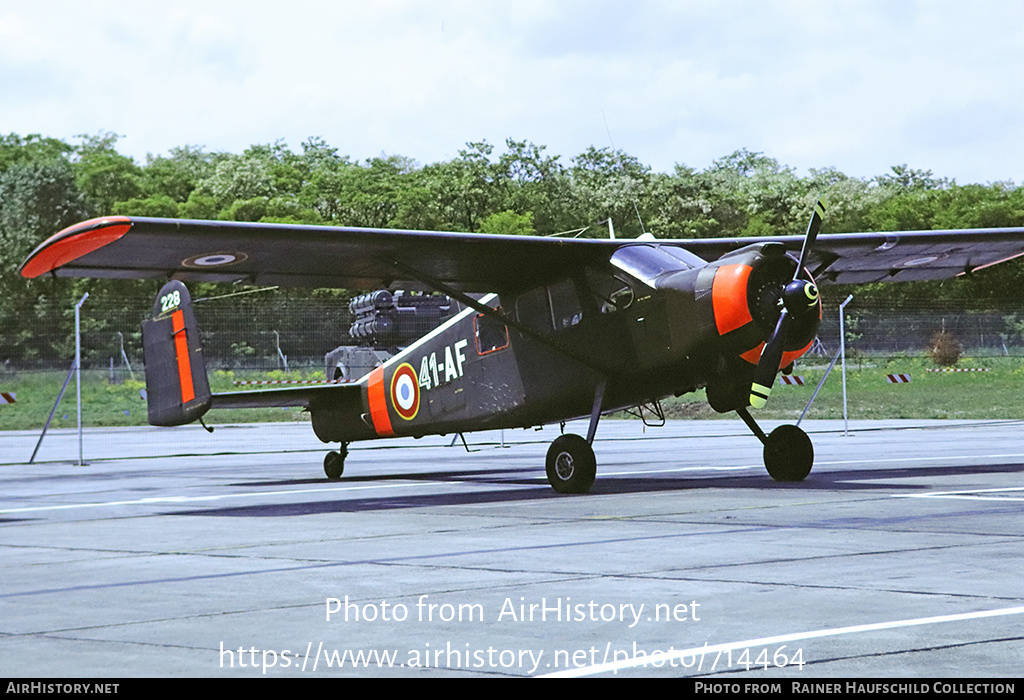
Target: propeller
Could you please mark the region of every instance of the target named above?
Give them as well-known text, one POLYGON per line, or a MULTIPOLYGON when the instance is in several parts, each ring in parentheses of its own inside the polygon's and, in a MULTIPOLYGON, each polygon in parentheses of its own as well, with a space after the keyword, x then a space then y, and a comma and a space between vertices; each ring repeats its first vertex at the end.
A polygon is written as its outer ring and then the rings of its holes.
POLYGON ((780 301, 782 308, 776 327, 763 348, 752 382, 749 403, 753 408, 761 408, 765 406, 781 364, 790 324, 794 316, 798 316, 817 306, 819 295, 816 285, 810 281, 800 279, 823 220, 826 202, 823 198, 818 200, 808 226, 797 267, 793 278, 783 289, 780 301))

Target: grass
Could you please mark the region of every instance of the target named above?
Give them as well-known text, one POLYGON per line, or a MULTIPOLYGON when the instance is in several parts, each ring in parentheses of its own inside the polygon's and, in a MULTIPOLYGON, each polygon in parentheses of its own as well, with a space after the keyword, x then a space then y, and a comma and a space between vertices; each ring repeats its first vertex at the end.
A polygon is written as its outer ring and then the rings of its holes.
MULTIPOLYGON (((868 358, 848 363, 847 382, 848 404, 850 419, 934 418, 991 419, 1024 417, 1021 395, 1024 384, 1024 358, 982 358, 961 360, 959 367, 985 367, 988 372, 939 373, 925 372, 935 366, 925 358, 899 357, 895 358, 868 358), (887 384, 888 373, 910 373, 911 384, 887 384)), ((106 371, 83 372, 83 424, 87 426, 120 426, 147 425, 146 405, 139 392, 145 388, 142 380, 111 384, 106 371)), ((37 430, 43 427, 67 373, 63 372, 0 373, 0 391, 17 393, 17 404, 0 406, 0 430, 37 430)), ((806 386, 775 385, 767 408, 754 412, 756 417, 771 420, 797 420, 827 366, 823 360, 800 364, 795 373, 805 378, 806 386)), ((206 415, 210 424, 309 420, 308 414, 296 408, 216 410, 206 415)), ((213 391, 241 390, 236 381, 262 379, 314 380, 323 378, 321 367, 301 371, 252 373, 215 372, 210 376, 213 391)), ((837 364, 808 415, 808 419, 843 418, 841 371, 837 364)), ((668 418, 711 418, 721 417, 706 405, 703 391, 662 402, 668 418)), ((73 427, 77 426, 75 384, 73 379, 50 427, 73 427)), ((720 416, 734 419, 732 412, 720 416)))
MULTIPOLYGON (((83 426, 92 427, 148 425, 146 403, 141 393, 146 388, 140 372, 136 381, 127 378, 121 383, 111 383, 107 371, 84 371, 82 377, 83 426)), ((16 374, 0 373, 0 391, 16 393, 16 404, 0 405, 0 430, 38 430, 44 426, 66 376, 66 372, 21 372, 16 374)), ((209 424, 291 421, 309 421, 309 414, 298 408, 273 408, 269 409, 239 409, 211 411, 204 419, 209 424)), ((318 380, 323 379, 323 368, 315 370, 285 372, 240 373, 217 371, 210 375, 211 389, 216 392, 235 391, 247 388, 233 382, 245 380, 318 380)), ((76 383, 72 377, 50 428, 77 428, 76 383)))
MULTIPOLYGON (((927 358, 897 357, 893 358, 867 358, 847 363, 847 405, 850 419, 1001 419, 1024 418, 1021 391, 1024 386, 1024 358, 967 358, 960 361, 956 368, 986 368, 987 372, 927 372, 937 367, 927 358), (886 374, 911 374, 910 384, 888 384, 886 374)), ((766 408, 751 412, 757 417, 772 420, 797 420, 828 366, 826 362, 799 365, 793 374, 805 377, 805 386, 795 386, 776 383, 766 408)), ((841 367, 837 364, 807 415, 807 419, 843 418, 843 404, 841 367)), ((663 402, 668 417, 712 418, 719 416, 706 405, 702 392, 663 402)), ((721 417, 732 418, 731 412, 721 417)))

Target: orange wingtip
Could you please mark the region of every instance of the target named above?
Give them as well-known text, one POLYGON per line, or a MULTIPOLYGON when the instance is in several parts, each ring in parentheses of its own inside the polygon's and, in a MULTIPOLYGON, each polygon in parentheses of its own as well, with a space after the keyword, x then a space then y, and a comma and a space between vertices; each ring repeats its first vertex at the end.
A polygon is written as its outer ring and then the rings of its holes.
POLYGON ((93 219, 76 224, 61 231, 49 238, 32 252, 21 267, 20 272, 25 278, 34 278, 52 271, 121 238, 132 227, 132 221, 126 217, 117 216, 93 219))

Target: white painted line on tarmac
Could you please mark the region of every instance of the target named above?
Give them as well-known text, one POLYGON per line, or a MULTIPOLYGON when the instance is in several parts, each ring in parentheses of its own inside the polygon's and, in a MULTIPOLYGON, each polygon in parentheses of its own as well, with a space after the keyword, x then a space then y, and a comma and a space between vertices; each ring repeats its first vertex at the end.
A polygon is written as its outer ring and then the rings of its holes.
POLYGON ((177 496, 155 497, 132 500, 69 504, 46 506, 35 506, 0 510, 0 514, 5 514, 107 507, 161 504, 178 504, 198 502, 285 495, 294 495, 310 493, 325 494, 373 489, 399 488, 423 484, 419 481, 409 482, 383 485, 377 484, 372 485, 273 491, 267 491, 204 496, 177 496))
POLYGON ((537 677, 581 677, 644 666, 662 666, 667 665, 693 670, 711 672, 711 664, 724 652, 826 637, 869 632, 898 628, 1020 614, 1024 613, 1024 606, 984 611, 883 622, 781 635, 685 649, 679 651, 661 652, 605 663, 553 672, 537 677), (708 665, 697 668, 706 661, 708 665), (692 663, 683 663, 684 658, 692 663))
POLYGON ((1018 453, 1008 454, 980 455, 975 454, 965 455, 950 455, 946 454, 933 456, 897 458, 865 459, 854 460, 836 461, 815 462, 815 466, 826 465, 837 465, 860 464, 867 462, 875 464, 929 461, 939 460, 943 461, 956 460, 980 460, 1013 458, 1024 459, 1024 454, 1018 453))
POLYGON ((1017 497, 994 495, 1009 492, 1019 492, 1024 491, 1024 487, 1007 487, 1002 488, 983 489, 937 492, 918 494, 893 494, 893 497, 912 498, 939 498, 975 500, 1024 501, 1024 497, 1017 497))

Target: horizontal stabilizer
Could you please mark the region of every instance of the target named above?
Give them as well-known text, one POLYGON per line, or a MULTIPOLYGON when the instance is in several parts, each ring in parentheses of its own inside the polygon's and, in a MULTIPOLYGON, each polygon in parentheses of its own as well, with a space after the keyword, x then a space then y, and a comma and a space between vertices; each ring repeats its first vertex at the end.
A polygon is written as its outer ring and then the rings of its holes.
POLYGON ((361 394, 361 386, 355 383, 325 383, 305 386, 278 387, 269 389, 218 393, 212 395, 212 408, 246 408, 291 407, 314 408, 354 402, 358 404, 361 394))

